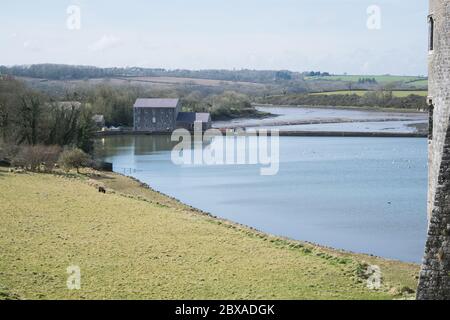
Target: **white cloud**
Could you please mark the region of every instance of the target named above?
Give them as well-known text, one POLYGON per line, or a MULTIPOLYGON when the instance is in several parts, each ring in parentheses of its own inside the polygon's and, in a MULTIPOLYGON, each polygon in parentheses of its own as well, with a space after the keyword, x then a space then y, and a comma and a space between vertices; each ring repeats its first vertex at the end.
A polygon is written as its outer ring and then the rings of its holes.
POLYGON ((102 51, 116 47, 121 44, 121 39, 115 36, 111 35, 103 35, 99 40, 92 44, 89 48, 92 51, 97 52, 102 51))

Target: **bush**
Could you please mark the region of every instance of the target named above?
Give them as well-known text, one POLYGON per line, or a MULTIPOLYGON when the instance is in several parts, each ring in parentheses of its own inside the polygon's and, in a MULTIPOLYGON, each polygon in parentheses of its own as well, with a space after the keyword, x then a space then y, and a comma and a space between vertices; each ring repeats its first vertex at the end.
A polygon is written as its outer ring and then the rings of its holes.
POLYGON ((204 97, 199 93, 195 92, 183 99, 183 107, 185 111, 196 112, 210 112, 213 121, 223 120, 227 120, 242 117, 259 117, 268 115, 258 111, 255 107, 252 106, 250 99, 247 95, 231 91, 227 91, 221 94, 215 94, 204 97))
POLYGON ((66 150, 63 152, 61 154, 58 161, 59 164, 64 170, 69 171, 74 168, 77 169, 77 173, 79 173, 80 168, 89 166, 91 164, 91 160, 90 158, 86 153, 79 149, 73 149, 71 150, 66 150))
POLYGON ((426 98, 424 97, 412 94, 406 97, 395 97, 391 91, 367 91, 362 97, 357 94, 325 94, 321 95, 303 94, 298 94, 282 96, 272 96, 263 100, 264 103, 268 103, 276 105, 293 105, 316 106, 351 106, 372 107, 395 108, 414 109, 418 110, 423 109, 426 104, 426 98))
POLYGON ((15 155, 12 160, 12 164, 15 166, 19 166, 31 171, 38 172, 43 171, 52 171, 55 166, 58 160, 61 150, 60 146, 50 146, 37 145, 33 146, 24 146, 20 147, 18 151, 15 155))

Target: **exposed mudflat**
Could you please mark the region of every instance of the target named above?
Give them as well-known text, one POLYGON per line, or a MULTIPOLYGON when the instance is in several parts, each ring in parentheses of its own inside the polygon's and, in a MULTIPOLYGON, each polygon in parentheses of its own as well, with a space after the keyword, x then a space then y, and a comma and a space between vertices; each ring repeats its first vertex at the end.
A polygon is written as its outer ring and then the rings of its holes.
POLYGON ((392 112, 349 109, 300 107, 272 107, 262 106, 257 109, 275 115, 272 117, 267 117, 263 119, 236 119, 228 121, 220 121, 214 122, 214 128, 260 128, 277 129, 281 131, 344 132, 375 132, 398 133, 422 133, 427 130, 427 114, 420 112, 392 112))

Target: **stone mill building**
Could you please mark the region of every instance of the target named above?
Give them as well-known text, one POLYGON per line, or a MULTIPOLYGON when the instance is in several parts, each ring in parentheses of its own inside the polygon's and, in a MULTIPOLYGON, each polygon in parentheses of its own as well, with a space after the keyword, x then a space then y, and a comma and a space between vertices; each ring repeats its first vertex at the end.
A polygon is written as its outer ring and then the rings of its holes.
POLYGON ((134 105, 134 131, 138 132, 159 133, 169 133, 178 128, 182 128, 193 131, 195 122, 201 122, 203 130, 211 129, 211 117, 209 113, 181 112, 181 104, 179 99, 148 99, 138 98, 134 105))
POLYGON ((143 99, 141 98, 136 100, 134 107, 134 130, 137 131, 160 132, 168 132, 173 131, 176 127, 176 121, 178 114, 181 110, 181 105, 178 99, 143 99))
POLYGON ((450 0, 430 0, 430 10, 428 19, 429 33, 428 49, 429 53, 429 94, 428 101, 430 113, 429 152, 429 175, 428 216, 429 220, 428 229, 428 234, 422 268, 420 275, 417 298, 425 300, 436 299, 450 299, 450 130, 449 126, 450 110, 450 0))

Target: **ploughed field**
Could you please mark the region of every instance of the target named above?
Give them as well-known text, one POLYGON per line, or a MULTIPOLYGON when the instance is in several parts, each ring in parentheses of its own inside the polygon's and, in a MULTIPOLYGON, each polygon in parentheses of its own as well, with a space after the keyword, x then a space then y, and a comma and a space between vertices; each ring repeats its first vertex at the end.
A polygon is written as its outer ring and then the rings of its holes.
POLYGON ((82 175, 23 174, 10 173, 2 170, 0 177, 0 299, 279 299, 378 299, 411 298, 417 282, 418 266, 362 255, 352 254, 271 236, 224 220, 216 219, 142 186, 138 182, 119 175, 89 172, 82 175), (365 271, 369 265, 378 265, 382 273, 382 284, 379 290, 368 290, 365 271), (66 283, 68 278, 67 270, 68 266, 79 266, 81 273, 81 290, 69 290, 66 283), (105 186, 107 194, 98 193, 98 186, 105 186))

